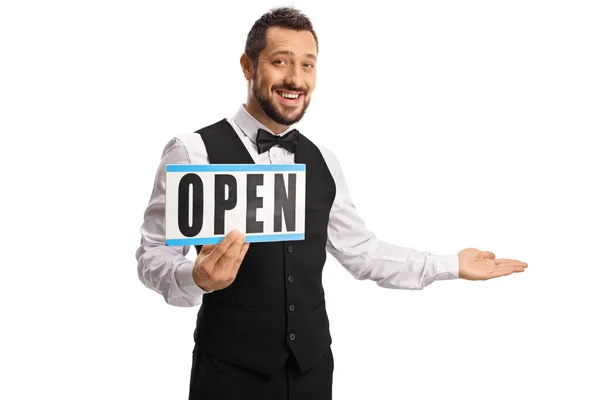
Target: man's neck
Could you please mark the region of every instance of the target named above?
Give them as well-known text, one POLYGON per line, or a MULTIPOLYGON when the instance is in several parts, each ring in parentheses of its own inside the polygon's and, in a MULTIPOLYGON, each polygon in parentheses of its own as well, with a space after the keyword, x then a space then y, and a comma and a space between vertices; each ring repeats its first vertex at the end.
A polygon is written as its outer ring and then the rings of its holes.
POLYGON ((283 132, 289 128, 289 126, 285 125, 278 124, 265 114, 261 107, 255 102, 248 101, 244 107, 247 112, 258 121, 265 126, 275 134, 279 134, 283 132))

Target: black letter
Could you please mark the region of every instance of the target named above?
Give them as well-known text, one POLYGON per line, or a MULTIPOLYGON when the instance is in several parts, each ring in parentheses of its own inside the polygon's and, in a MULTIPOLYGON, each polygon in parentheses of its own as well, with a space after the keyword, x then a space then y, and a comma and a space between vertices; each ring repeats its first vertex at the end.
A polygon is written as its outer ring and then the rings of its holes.
POLYGON ((203 200, 203 183, 200 177, 195 174, 185 174, 180 181, 178 191, 178 224, 180 232, 185 236, 190 237, 196 236, 201 230, 203 223, 203 209, 204 205, 203 200), (192 226, 189 226, 189 194, 190 184, 193 188, 192 226))
POLYGON ((225 211, 233 209, 237 203, 237 183, 234 176, 230 175, 215 175, 215 204, 214 227, 214 234, 224 234, 224 225, 225 211), (225 186, 228 186, 229 197, 225 200, 225 186))
POLYGON ((264 176, 261 174, 248 174, 247 179, 247 205, 246 228, 246 233, 259 233, 263 232, 263 221, 256 221, 256 208, 263 208, 263 198, 257 196, 257 186, 262 185, 264 176))
POLYGON ((286 227, 288 231, 294 231, 295 229, 296 190, 296 174, 288 174, 288 189, 289 197, 285 191, 285 184, 283 178, 283 174, 275 174, 275 197, 274 232, 282 232, 282 207, 285 217, 286 227))

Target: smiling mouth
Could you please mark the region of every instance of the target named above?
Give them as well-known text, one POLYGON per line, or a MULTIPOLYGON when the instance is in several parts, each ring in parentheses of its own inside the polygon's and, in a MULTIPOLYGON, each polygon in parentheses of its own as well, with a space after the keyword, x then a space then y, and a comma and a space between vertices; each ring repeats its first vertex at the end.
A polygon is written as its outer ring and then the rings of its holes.
POLYGON ((283 90, 276 90, 276 92, 279 96, 286 103, 293 104, 297 104, 302 97, 303 97, 303 93, 287 91, 283 90))

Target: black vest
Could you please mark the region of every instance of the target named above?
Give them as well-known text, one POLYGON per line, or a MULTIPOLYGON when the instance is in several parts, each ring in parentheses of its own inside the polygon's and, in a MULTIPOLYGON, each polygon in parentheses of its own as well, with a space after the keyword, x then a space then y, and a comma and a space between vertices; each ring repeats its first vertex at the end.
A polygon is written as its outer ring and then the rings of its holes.
MULTIPOLYGON (((265 372, 270 372, 282 366, 291 353, 296 359, 303 373, 320 360, 331 341, 322 283, 322 272, 326 257, 327 226, 336 191, 334 180, 319 149, 303 135, 300 135, 295 156, 295 163, 306 164, 306 188, 305 239, 301 241, 252 243, 233 283, 227 288, 205 294, 198 315, 195 337, 196 349, 235 364, 265 372)), ((209 164, 254 164, 253 160, 241 140, 228 122, 224 119, 197 131, 201 136, 206 147, 209 164)), ((195 246, 198 253, 202 246, 195 246)))

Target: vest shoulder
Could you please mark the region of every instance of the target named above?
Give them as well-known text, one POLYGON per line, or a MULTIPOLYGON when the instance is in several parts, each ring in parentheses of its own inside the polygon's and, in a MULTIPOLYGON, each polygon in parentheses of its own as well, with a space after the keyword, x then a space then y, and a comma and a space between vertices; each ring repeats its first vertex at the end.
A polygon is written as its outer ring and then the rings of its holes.
POLYGON ((331 164, 337 164, 337 159, 333 151, 327 147, 322 146, 319 144, 314 142, 304 135, 302 135, 304 139, 308 144, 310 146, 319 151, 326 162, 330 169, 331 171, 331 164))
POLYGON ((233 122, 228 118, 224 118, 220 120, 205 126, 195 131, 198 135, 201 131, 210 132, 217 132, 225 130, 230 130, 233 126, 233 122))
POLYGON ((203 129, 211 129, 221 127, 223 127, 223 124, 228 124, 225 126, 231 126, 231 123, 225 118, 210 124, 206 125, 195 131, 184 132, 174 136, 174 138, 179 140, 185 145, 194 145, 198 143, 198 141, 202 141, 199 131, 203 129))
POLYGON ((204 164, 208 163, 208 154, 205 142, 202 136, 199 132, 200 130, 208 128, 207 131, 218 132, 224 129, 233 129, 232 122, 226 118, 220 120, 210 124, 206 125, 201 128, 194 131, 187 132, 176 135, 174 138, 180 141, 186 149, 189 155, 192 164, 204 164))
POLYGON ((308 139, 305 135, 304 138, 309 144, 311 146, 319 152, 323 158, 332 176, 335 180, 339 173, 340 169, 339 162, 334 152, 330 148, 319 145, 308 139))

